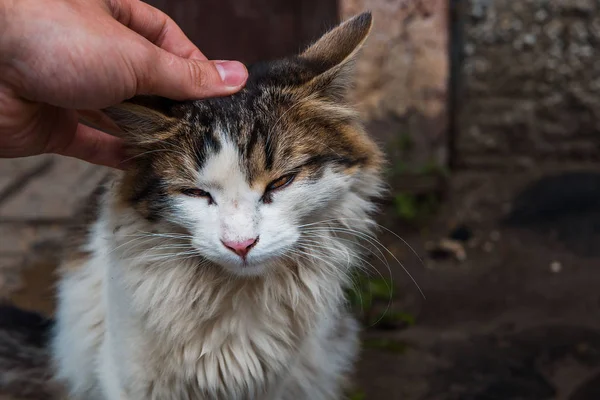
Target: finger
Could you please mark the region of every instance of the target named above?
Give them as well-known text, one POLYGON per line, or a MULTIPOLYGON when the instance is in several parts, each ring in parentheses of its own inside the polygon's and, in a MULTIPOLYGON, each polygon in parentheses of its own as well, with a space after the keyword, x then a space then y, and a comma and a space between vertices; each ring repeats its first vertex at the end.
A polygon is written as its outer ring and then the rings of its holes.
POLYGON ((123 162, 125 158, 124 146, 122 140, 113 136, 83 125, 79 124, 75 133, 69 143, 53 152, 66 156, 73 157, 95 164, 122 169, 126 168, 123 162))
POLYGON ((137 80, 137 94, 153 94, 178 100, 207 98, 232 94, 240 90, 246 82, 248 75, 246 67, 241 63, 234 61, 205 61, 180 58, 163 50, 154 48, 146 63, 133 65, 137 80))
POLYGON ((200 51, 187 37, 176 23, 171 18, 161 11, 144 2, 135 0, 114 2, 117 8, 112 11, 116 14, 115 18, 128 27, 159 47, 167 51, 180 57, 201 60, 207 59, 200 51))
POLYGON ((101 111, 97 110, 76 110, 79 117, 79 122, 90 127, 103 132, 110 134, 114 136, 121 137, 122 133, 118 126, 114 122, 114 121, 101 111))

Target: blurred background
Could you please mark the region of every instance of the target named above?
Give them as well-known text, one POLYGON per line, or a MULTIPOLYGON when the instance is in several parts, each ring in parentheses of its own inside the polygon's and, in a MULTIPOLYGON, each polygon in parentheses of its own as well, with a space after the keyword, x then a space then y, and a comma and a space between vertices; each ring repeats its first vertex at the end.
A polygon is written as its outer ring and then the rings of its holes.
MULTIPOLYGON (((454 400, 596 400, 600 399, 600 56, 600 0, 154 0, 149 2, 171 15, 209 58, 251 62, 295 53, 339 21, 369 8, 374 13, 375 27, 357 64, 353 98, 370 132, 388 153, 387 177, 393 190, 382 205, 380 247, 388 262, 372 257, 373 275, 357 277, 355 291, 349 295, 365 327, 363 353, 351 399, 454 400)), ((44 156, 17 160, 0 160, 0 294, 22 307, 52 315, 54 274, 65 230, 78 204, 91 192, 107 170, 70 159, 44 156)))

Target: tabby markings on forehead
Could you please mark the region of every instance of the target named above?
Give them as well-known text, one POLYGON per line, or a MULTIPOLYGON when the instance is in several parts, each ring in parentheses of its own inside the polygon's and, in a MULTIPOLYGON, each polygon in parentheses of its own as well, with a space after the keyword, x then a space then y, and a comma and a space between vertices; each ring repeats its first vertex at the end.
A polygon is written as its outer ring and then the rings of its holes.
POLYGON ((221 134, 222 140, 220 150, 207 157, 205 162, 199 173, 199 182, 208 187, 231 187, 231 185, 241 185, 247 180, 241 167, 239 151, 238 147, 229 140, 225 139, 221 134))

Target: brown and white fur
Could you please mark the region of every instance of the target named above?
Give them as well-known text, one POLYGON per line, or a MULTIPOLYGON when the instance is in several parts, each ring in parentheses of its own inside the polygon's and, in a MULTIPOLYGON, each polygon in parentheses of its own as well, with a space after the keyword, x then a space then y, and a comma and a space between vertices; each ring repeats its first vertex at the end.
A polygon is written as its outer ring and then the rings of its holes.
POLYGON ((339 399, 358 352, 358 323, 347 313, 343 290, 349 285, 350 274, 360 260, 360 238, 370 234, 372 199, 380 194, 380 153, 345 102, 349 64, 370 30, 371 16, 367 13, 349 20, 325 35, 299 56, 250 66, 248 86, 235 96, 192 102, 176 102, 160 98, 140 97, 105 111, 123 131, 131 153, 131 168, 108 184, 99 201, 98 215, 80 249, 62 267, 56 325, 51 348, 57 379, 65 384, 68 399, 104 400, 267 399, 339 399), (249 245, 236 252, 241 242, 249 245))

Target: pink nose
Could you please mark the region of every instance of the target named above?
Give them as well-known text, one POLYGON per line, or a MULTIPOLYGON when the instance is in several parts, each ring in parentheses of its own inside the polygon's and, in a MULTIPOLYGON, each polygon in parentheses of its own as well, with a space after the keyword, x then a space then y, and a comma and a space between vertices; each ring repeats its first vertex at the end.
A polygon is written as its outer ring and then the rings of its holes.
POLYGON ((258 237, 254 238, 240 241, 222 241, 223 245, 241 257, 245 258, 251 249, 255 246, 258 241, 258 237))

